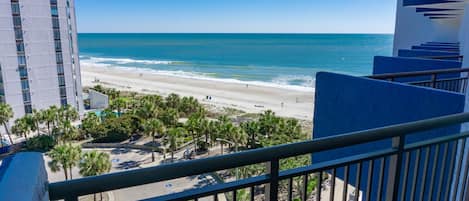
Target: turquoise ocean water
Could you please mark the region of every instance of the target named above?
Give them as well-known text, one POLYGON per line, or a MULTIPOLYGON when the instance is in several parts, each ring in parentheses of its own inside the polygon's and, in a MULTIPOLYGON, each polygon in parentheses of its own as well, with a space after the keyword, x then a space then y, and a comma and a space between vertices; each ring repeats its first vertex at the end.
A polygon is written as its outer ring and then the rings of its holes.
POLYGON ((317 71, 328 71, 356 75, 366 75, 371 73, 373 57, 374 55, 391 56, 393 35, 361 34, 79 34, 80 57, 82 65, 93 65, 97 67, 117 67, 142 71, 142 73, 153 73, 202 79, 215 79, 230 82, 237 82, 276 86, 277 87, 288 87, 307 90, 314 87, 314 78, 317 71))

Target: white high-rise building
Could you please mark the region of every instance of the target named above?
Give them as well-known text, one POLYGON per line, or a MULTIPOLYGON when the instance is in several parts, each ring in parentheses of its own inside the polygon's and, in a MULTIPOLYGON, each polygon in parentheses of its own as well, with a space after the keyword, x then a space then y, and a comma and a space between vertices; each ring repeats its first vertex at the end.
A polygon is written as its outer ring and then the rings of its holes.
POLYGON ((68 104, 76 108, 81 112, 83 111, 82 89, 78 51, 74 0, 0 0, 0 84, 0 92, 1 100, 11 105, 17 118, 29 113, 34 109, 38 110, 47 108, 53 105, 59 106, 68 104))

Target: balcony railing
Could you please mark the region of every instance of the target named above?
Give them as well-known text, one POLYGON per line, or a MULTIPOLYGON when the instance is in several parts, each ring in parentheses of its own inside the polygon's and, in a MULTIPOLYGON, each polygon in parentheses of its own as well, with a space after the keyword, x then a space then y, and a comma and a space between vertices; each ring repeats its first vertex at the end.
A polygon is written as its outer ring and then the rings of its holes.
POLYGON ((452 60, 463 61, 464 56, 462 55, 448 55, 446 56, 421 56, 421 58, 429 59, 446 60, 452 60))
POLYGON ((218 194, 229 196, 228 200, 238 200, 238 190, 243 189, 250 191, 249 200, 257 200, 261 196, 266 200, 292 200, 297 196, 304 200, 388 200, 414 200, 423 196, 435 196, 433 200, 454 200, 462 198, 464 193, 457 193, 456 189, 467 189, 467 183, 458 181, 462 178, 467 178, 468 172, 467 162, 464 168, 461 162, 465 156, 462 151, 465 147, 469 132, 464 132, 420 141, 416 143, 408 143, 407 139, 411 134, 459 125, 465 122, 469 122, 469 113, 462 113, 453 115, 346 134, 296 143, 253 150, 215 157, 182 162, 128 171, 49 184, 49 194, 51 200, 65 199, 67 201, 75 201, 80 196, 192 176, 240 167, 248 165, 263 163, 267 164, 267 174, 221 184, 217 184, 149 199, 147 200, 196 200, 207 197, 212 200, 218 200, 218 194), (392 145, 357 155, 318 163, 294 169, 280 170, 279 163, 282 159, 309 154, 367 143, 377 142, 383 140, 392 140, 392 145), (313 178, 317 181, 313 191, 308 191, 308 180, 313 178), (294 189, 293 180, 298 178, 303 181, 300 189, 294 189), (433 153, 429 159, 431 149, 438 150, 433 153))
POLYGON ((405 83, 418 86, 427 87, 461 93, 465 93, 467 89, 468 80, 469 74, 469 68, 456 68, 452 69, 433 70, 425 71, 418 71, 397 73, 381 74, 370 76, 367 77, 369 78, 384 80, 404 82, 405 83))

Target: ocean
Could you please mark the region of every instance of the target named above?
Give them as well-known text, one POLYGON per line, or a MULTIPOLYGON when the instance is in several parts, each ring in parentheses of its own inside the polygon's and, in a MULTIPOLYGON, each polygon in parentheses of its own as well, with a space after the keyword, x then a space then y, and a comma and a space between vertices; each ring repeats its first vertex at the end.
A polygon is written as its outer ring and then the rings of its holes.
POLYGON ((325 71, 356 75, 369 75, 372 71, 373 57, 377 55, 390 56, 392 52, 393 36, 381 34, 97 34, 79 33, 80 60, 82 65, 92 65, 98 67, 116 67, 134 70, 139 70, 143 73, 154 73, 198 79, 214 79, 229 82, 235 82, 283 87, 308 90, 314 87, 315 73, 325 71))

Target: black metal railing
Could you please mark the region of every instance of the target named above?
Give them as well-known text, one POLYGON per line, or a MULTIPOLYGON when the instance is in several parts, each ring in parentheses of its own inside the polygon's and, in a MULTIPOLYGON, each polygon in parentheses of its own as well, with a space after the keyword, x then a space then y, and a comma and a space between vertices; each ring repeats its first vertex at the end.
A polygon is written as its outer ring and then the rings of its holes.
POLYGON ((446 60, 450 60, 463 61, 464 56, 462 55, 446 55, 444 56, 421 56, 421 58, 429 59, 446 60))
POLYGON ((416 133, 427 131, 441 131, 440 128, 457 127, 465 122, 469 122, 469 112, 453 115, 346 134, 296 143, 264 148, 231 154, 128 171, 49 184, 49 194, 51 200, 65 199, 67 201, 75 201, 80 196, 180 178, 215 172, 255 164, 264 163, 268 166, 266 174, 226 183, 221 183, 152 198, 147 200, 195 200, 208 197, 208 200, 219 200, 219 196, 224 196, 229 200, 292 200, 300 198, 302 200, 379 200, 393 201, 398 200, 438 200, 456 200, 467 196, 463 193, 458 193, 457 189, 467 189, 468 185, 465 181, 468 175, 468 163, 463 164, 465 146, 469 133, 466 132, 408 143, 409 137, 416 133), (370 150, 357 155, 320 162, 310 165, 293 169, 280 170, 280 161, 286 158, 317 153, 367 143, 381 142, 384 140, 392 141, 391 145, 382 147, 378 150, 370 150), (240 199, 240 189, 250 193, 248 198, 240 199))
POLYGON ((467 89, 468 80, 469 76, 469 68, 455 68, 453 69, 432 70, 424 71, 417 71, 397 73, 381 74, 367 76, 368 78, 407 83, 413 85, 438 89, 461 93, 465 93, 467 89))

